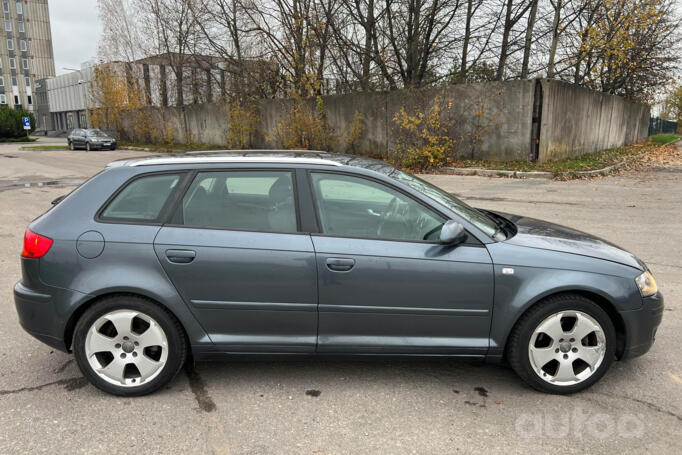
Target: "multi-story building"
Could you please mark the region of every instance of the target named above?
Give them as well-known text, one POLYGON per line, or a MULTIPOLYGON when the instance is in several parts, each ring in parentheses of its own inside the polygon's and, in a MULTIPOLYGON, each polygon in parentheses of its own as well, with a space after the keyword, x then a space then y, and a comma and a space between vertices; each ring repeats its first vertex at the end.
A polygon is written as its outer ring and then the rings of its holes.
POLYGON ((0 41, 0 104, 34 111, 34 81, 55 76, 55 68, 49 15, 48 0, 0 0, 2 4, 3 20, 3 25, 5 32, 5 39, 0 41))

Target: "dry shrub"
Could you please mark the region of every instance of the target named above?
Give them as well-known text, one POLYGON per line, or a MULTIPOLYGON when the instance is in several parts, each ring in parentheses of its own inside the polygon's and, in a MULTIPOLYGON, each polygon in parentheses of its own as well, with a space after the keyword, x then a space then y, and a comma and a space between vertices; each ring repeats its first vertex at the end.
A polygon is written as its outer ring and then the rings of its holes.
POLYGON ((328 124, 322 97, 316 96, 314 105, 299 95, 294 95, 291 102, 291 107, 285 120, 280 122, 275 133, 275 138, 283 147, 289 149, 320 150, 331 151, 338 141, 334 131, 328 124))

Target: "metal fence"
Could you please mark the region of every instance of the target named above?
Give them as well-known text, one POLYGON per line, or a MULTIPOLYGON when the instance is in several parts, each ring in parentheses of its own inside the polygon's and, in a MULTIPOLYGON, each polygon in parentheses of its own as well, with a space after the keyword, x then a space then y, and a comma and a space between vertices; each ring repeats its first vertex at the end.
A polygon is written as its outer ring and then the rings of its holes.
POLYGON ((648 135, 652 135, 661 133, 672 134, 677 133, 678 129, 678 122, 662 119, 657 117, 650 118, 649 126, 648 135))

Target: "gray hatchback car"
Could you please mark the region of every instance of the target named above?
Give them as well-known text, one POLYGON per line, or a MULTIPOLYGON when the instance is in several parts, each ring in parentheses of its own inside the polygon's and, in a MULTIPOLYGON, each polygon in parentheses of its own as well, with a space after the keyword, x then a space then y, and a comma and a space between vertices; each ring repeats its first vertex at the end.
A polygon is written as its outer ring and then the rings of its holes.
POLYGON ((188 359, 203 360, 257 354, 447 356, 508 362, 523 380, 541 392, 570 393, 585 389, 602 377, 614 360, 642 355, 651 347, 663 312, 663 299, 647 266, 628 252, 588 234, 535 219, 472 208, 441 189, 377 160, 322 153, 286 152, 224 152, 138 159, 113 163, 32 222, 25 234, 21 280, 13 289, 20 322, 29 333, 54 348, 73 353, 83 374, 98 388, 117 395, 149 394, 170 381, 188 359))

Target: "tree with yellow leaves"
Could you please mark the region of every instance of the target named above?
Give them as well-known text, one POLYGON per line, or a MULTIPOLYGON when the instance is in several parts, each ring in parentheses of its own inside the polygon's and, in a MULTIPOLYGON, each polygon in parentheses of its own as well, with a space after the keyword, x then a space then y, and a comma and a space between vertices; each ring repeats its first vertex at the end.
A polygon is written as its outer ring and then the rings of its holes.
POLYGON ((576 50, 574 54, 574 82, 598 90, 650 103, 653 98, 654 92, 667 82, 674 73, 679 57, 676 53, 679 24, 675 11, 676 4, 675 0, 590 0, 581 17, 576 50))

